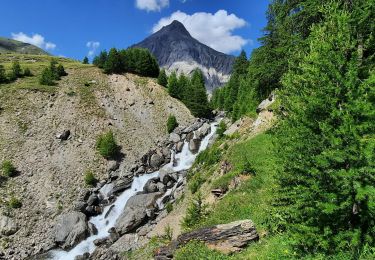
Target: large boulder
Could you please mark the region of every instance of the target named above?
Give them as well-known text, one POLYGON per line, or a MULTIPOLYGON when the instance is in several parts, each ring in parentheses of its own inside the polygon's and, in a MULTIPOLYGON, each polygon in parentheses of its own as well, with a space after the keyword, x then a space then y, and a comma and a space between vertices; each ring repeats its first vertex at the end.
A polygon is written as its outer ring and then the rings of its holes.
POLYGON ((200 129, 196 131, 196 138, 201 139, 201 140, 207 135, 211 132, 211 125, 208 123, 204 123, 200 129))
POLYGON ((192 139, 191 141, 190 139, 189 146, 189 150, 193 153, 197 153, 199 151, 200 143, 201 145, 201 140, 199 139, 192 139))
POLYGON ((18 228, 17 224, 13 221, 13 219, 6 216, 1 215, 0 218, 0 234, 5 236, 9 236, 12 235, 17 232, 18 228))
POLYGON ((110 186, 111 190, 106 194, 109 196, 119 193, 131 187, 133 180, 133 178, 122 178, 117 180, 110 186))
POLYGON ((156 193, 143 194, 139 194, 132 197, 128 200, 122 213, 119 217, 115 225, 116 231, 121 235, 129 232, 135 229, 140 225, 148 218, 152 217, 152 216, 155 211, 157 206, 156 203, 157 199, 161 197, 164 194, 160 192, 154 192, 156 193))
POLYGON ((256 110, 257 113, 261 113, 260 112, 267 109, 270 105, 274 103, 276 99, 276 96, 273 92, 269 97, 261 102, 258 106, 256 110))
POLYGON ((157 176, 156 178, 152 178, 147 181, 143 188, 143 191, 146 193, 153 193, 158 191, 158 187, 157 184, 159 180, 159 179, 157 176))
POLYGON ((89 228, 86 219, 86 215, 80 212, 71 212, 64 214, 60 215, 55 226, 54 233, 54 242, 64 249, 68 249, 73 247, 80 242, 86 238, 89 234, 89 228))
POLYGON ((181 138, 179 137, 181 136, 176 133, 172 132, 169 137, 169 141, 174 142, 172 143, 176 143, 179 142, 181 138))
POLYGON ((181 141, 177 143, 176 146, 176 153, 180 153, 181 152, 183 148, 184 142, 181 141))
POLYGON ((158 153, 155 153, 151 156, 150 161, 150 166, 154 168, 158 168, 159 167, 164 163, 164 159, 163 155, 162 155, 158 153))

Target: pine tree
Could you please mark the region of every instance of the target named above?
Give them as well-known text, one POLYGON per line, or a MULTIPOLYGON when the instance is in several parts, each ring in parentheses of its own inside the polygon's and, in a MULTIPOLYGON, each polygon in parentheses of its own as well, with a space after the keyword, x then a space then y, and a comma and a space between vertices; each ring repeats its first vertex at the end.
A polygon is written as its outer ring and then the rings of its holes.
MULTIPOLYGON (((340 10, 338 4, 332 4, 325 12, 325 22, 320 25, 314 25, 309 39, 309 50, 297 69, 290 70, 283 79, 284 104, 288 115, 277 130, 279 153, 283 167, 279 175, 280 190, 278 195, 280 210, 292 240, 301 254, 322 252, 333 255, 341 251, 352 252, 354 259, 358 259, 358 254, 365 245, 375 247, 375 181, 373 177, 375 173, 375 101, 375 75, 368 73, 370 68, 360 66, 358 48, 362 42, 354 28, 358 22, 354 22, 349 12, 340 10), (360 78, 359 75, 368 75, 369 78, 360 78)), ((371 24, 371 19, 367 19, 367 23, 371 24)), ((360 7, 357 11, 367 9, 360 7)))
POLYGON ((104 72, 107 74, 114 74, 112 73, 119 74, 125 71, 122 65, 122 61, 120 56, 116 48, 111 48, 108 54, 108 56, 104 64, 104 72))
POLYGON ((158 78, 158 84, 162 86, 167 87, 168 82, 168 78, 166 74, 165 69, 164 69, 160 70, 160 72, 158 78))
POLYGON ((85 56, 82 62, 84 64, 89 64, 89 61, 87 57, 85 56))
POLYGON ((97 66, 99 68, 104 68, 104 65, 107 60, 108 56, 108 54, 105 50, 100 52, 99 56, 96 56, 93 60, 93 65, 97 66))
POLYGON ((171 96, 175 98, 178 98, 180 93, 178 91, 178 81, 177 76, 175 72, 171 72, 173 73, 169 76, 168 83, 168 91, 171 96))

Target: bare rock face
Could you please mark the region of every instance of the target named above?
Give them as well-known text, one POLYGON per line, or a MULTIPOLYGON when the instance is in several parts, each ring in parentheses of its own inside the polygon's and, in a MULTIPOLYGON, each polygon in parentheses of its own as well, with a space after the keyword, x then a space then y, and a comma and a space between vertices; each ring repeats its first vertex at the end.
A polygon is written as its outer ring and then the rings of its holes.
POLYGON ((163 155, 156 153, 152 155, 150 159, 150 166, 154 168, 158 168, 159 167, 163 164, 164 160, 164 159, 163 155))
POLYGON ((5 236, 9 236, 12 235, 17 232, 18 228, 17 224, 10 218, 6 216, 1 215, 0 218, 0 234, 5 236))
POLYGON ((86 215, 80 212, 70 212, 59 216, 54 232, 54 239, 57 244, 64 249, 68 249, 73 247, 80 242, 86 238, 89 234, 89 228, 86 219, 86 215))
POLYGON ((121 235, 122 235, 133 230, 143 223, 143 221, 151 216, 156 209, 157 205, 156 204, 156 200, 164 194, 160 192, 154 192, 156 193, 140 194, 136 195, 130 198, 126 203, 125 208, 123 212, 118 219, 115 225, 116 231, 121 235))
POLYGON ((211 92, 215 88, 222 85, 228 81, 231 73, 235 57, 217 51, 201 43, 190 35, 182 23, 174 20, 170 25, 166 26, 143 41, 131 47, 139 47, 149 49, 156 57, 160 66, 166 68, 168 72, 177 71, 177 73, 184 73, 185 75, 189 75, 198 67, 203 73, 205 77, 206 85, 207 90, 211 92))
POLYGON ((196 240, 204 242, 209 248, 225 253, 230 253, 239 251, 248 244, 259 239, 259 237, 254 224, 251 220, 242 220, 227 224, 219 225, 211 227, 199 229, 191 232, 180 235, 177 239, 171 242, 168 246, 162 247, 155 251, 154 257, 158 260, 173 259, 173 255, 175 250, 189 242, 189 241, 196 240))

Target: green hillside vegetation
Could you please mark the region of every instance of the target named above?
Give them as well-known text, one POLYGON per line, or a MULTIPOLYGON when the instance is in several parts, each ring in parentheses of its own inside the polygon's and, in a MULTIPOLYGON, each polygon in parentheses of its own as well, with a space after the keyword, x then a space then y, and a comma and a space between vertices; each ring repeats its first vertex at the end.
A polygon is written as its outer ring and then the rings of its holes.
POLYGON ((118 50, 115 48, 111 48, 109 52, 103 51, 97 56, 94 58, 93 63, 96 66, 103 69, 106 74, 119 74, 128 72, 142 76, 157 78, 159 74, 159 67, 157 62, 155 58, 147 49, 135 48, 126 49, 122 50, 118 50))
POLYGON ((260 236, 260 242, 251 245, 240 253, 227 256, 207 248, 204 244, 193 242, 179 249, 175 259, 375 259, 375 181, 375 94, 374 59, 375 42, 374 37, 375 1, 307 1, 272 1, 267 14, 269 22, 261 39, 262 46, 254 51, 248 60, 244 51, 236 60, 232 77, 225 87, 215 92, 211 103, 214 108, 225 110, 234 121, 244 115, 256 116, 255 110, 260 101, 266 98, 277 89, 278 101, 271 108, 278 113, 278 123, 271 130, 253 137, 239 136, 232 138, 224 137, 208 150, 199 155, 195 167, 189 172, 188 185, 191 192, 198 195, 188 196, 189 200, 199 207, 189 209, 185 218, 185 228, 191 230, 216 224, 222 224, 241 219, 253 219, 260 236), (229 191, 212 206, 202 204, 201 193, 204 197, 213 187, 229 191), (232 165, 232 169, 223 176, 218 175, 220 164, 225 161, 232 165), (238 176, 244 177, 242 183, 234 189, 229 188, 231 181, 238 176), (253 169, 247 172, 244 168, 253 169))
POLYGON ((11 39, 0 37, 0 55, 3 54, 17 53, 22 54, 43 55, 48 55, 50 54, 43 50, 42 49, 30 44, 18 41, 11 39))

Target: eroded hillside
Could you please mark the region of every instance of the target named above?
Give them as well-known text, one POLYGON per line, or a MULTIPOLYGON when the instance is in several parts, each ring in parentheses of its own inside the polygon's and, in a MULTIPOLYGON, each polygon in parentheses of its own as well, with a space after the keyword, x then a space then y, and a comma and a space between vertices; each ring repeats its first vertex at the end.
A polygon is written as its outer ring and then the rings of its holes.
POLYGON ((21 66, 30 68, 34 76, 20 79, 10 84, 0 85, 0 161, 11 160, 18 171, 17 177, 1 179, 0 193, 2 214, 8 216, 16 227, 11 234, 2 234, 2 253, 17 260, 54 246, 51 234, 56 216, 73 208, 75 199, 85 190, 84 173, 90 169, 99 180, 107 178, 109 163, 96 152, 95 145, 98 135, 107 131, 112 130, 124 156, 120 166, 120 174, 125 174, 138 159, 150 149, 155 147, 167 138, 166 123, 169 114, 174 114, 182 127, 186 126, 194 120, 188 109, 180 102, 170 97, 165 90, 152 79, 139 77, 132 74, 107 76, 96 68, 63 58, 59 59, 69 75, 62 78, 56 86, 40 86, 38 79, 41 69, 49 64, 50 58, 46 56, 14 55, 0 55, 0 63, 9 69, 13 60, 20 60, 21 66), (23 205, 19 208, 12 208, 8 206, 10 198, 19 199, 23 205), (65 130, 71 130, 68 140, 63 141, 57 138, 65 130))

